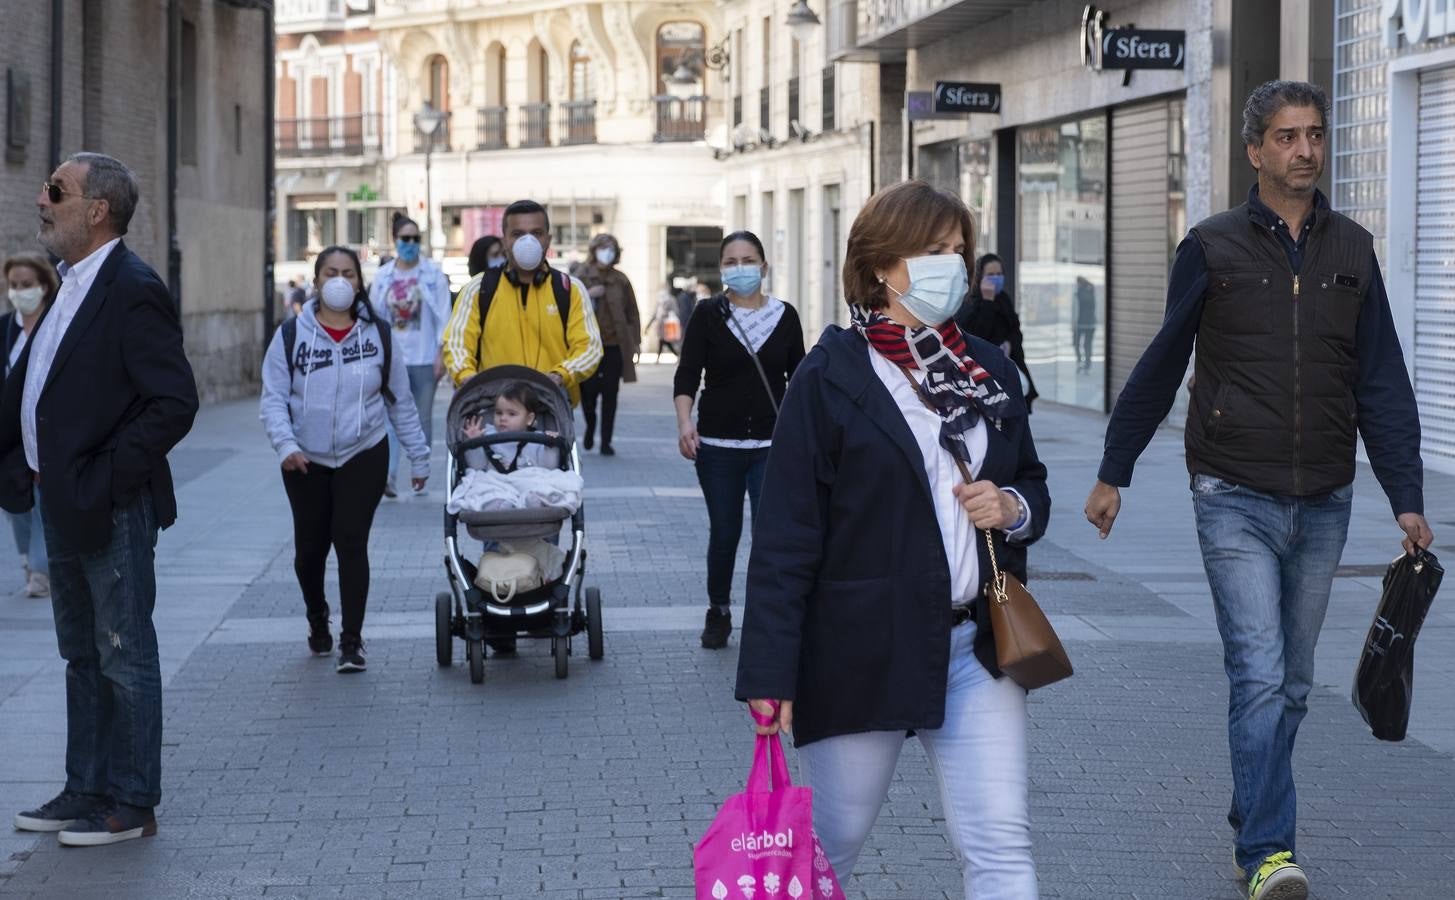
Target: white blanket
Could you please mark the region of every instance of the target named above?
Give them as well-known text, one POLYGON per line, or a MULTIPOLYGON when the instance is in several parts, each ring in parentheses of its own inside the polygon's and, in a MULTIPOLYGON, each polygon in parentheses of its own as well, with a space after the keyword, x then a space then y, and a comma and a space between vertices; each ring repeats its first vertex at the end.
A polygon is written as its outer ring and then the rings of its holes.
POLYGON ((452 515, 465 511, 488 511, 540 507, 564 507, 574 512, 580 507, 584 485, 582 478, 576 472, 536 467, 526 467, 507 474, 491 470, 468 470, 449 498, 447 509, 452 515))

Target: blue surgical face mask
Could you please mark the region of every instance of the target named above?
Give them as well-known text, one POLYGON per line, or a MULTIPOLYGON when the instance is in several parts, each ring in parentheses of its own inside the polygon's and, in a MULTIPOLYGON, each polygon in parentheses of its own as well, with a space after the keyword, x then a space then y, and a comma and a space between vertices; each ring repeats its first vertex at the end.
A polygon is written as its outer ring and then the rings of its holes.
POLYGON ((739 297, 749 297, 756 293, 761 286, 763 276, 762 267, 757 265, 740 265, 721 268, 720 273, 724 286, 739 297))
POLYGON ((398 257, 401 261, 408 263, 414 263, 419 259, 420 249, 420 244, 417 242, 398 240, 396 242, 396 249, 398 257))
POLYGON ((993 274, 983 276, 983 282, 990 288, 993 295, 997 295, 1002 291, 1004 284, 1004 274, 993 274))
POLYGON ((886 282, 885 287, 897 294, 907 311, 926 326, 937 327, 952 317, 959 309, 967 290, 968 277, 964 259, 960 254, 949 253, 905 259, 911 286, 907 292, 901 293, 886 282))

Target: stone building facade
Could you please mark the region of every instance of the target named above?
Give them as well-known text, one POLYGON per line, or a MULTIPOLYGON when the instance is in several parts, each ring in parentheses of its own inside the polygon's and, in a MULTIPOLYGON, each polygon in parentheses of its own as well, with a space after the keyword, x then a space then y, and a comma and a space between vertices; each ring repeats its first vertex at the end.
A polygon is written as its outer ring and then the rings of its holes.
POLYGON ((177 290, 188 352, 204 399, 233 396, 255 389, 262 352, 265 289, 267 152, 265 49, 269 44, 265 12, 249 0, 141 0, 125 3, 97 0, 5 1, 0 7, 6 35, 3 120, 5 154, 0 159, 0 202, 9 214, 0 217, 0 255, 38 251, 34 199, 57 162, 80 150, 104 152, 131 165, 141 184, 141 201, 125 241, 177 290), (169 156, 168 95, 169 24, 173 24, 180 75, 176 97, 177 141, 169 156), (168 188, 169 161, 175 158, 175 207, 168 188), (175 232, 177 261, 169 252, 175 232))

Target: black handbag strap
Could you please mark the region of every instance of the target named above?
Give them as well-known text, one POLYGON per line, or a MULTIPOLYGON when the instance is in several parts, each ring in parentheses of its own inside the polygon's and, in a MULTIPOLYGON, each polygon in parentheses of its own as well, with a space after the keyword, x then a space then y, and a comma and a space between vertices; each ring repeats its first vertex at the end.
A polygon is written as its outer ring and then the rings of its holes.
POLYGON ((722 300, 727 320, 733 328, 737 330, 742 344, 752 360, 770 400, 775 416, 779 415, 779 406, 757 352, 752 349, 751 341, 733 313, 731 301, 724 295, 722 300))

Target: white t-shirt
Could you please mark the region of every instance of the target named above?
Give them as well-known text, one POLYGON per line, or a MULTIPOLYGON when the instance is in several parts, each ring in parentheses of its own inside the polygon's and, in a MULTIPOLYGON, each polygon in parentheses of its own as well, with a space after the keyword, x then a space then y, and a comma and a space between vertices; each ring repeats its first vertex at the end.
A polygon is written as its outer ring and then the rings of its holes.
POLYGON ((390 324, 394 352, 409 366, 432 365, 440 349, 451 310, 448 278, 432 260, 421 259, 415 267, 407 270, 399 268, 394 260, 380 268, 370 288, 370 303, 382 320, 390 324))

